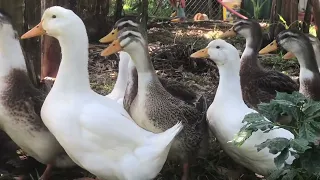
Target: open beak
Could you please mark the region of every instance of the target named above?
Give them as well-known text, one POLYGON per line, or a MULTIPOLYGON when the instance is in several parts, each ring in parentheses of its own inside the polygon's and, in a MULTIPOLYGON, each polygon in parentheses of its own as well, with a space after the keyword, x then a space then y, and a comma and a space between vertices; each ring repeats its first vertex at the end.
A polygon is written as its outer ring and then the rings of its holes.
POLYGON ((112 54, 116 53, 122 50, 122 48, 120 44, 120 41, 117 39, 115 40, 105 49, 101 52, 101 56, 108 56, 112 54))
POLYGON ((278 46, 276 40, 273 41, 265 47, 259 51, 259 54, 266 54, 270 52, 272 52, 278 49, 278 46))
POLYGON ((38 25, 33 28, 21 36, 21 39, 26 39, 34 37, 39 36, 46 34, 46 31, 43 29, 42 24, 42 20, 38 25))
POLYGON ((118 32, 119 32, 118 28, 114 29, 107 35, 99 40, 99 42, 104 43, 108 43, 113 41, 117 39, 118 32))
POLYGON ((196 58, 208 58, 209 56, 208 52, 208 48, 203 48, 205 49, 202 49, 190 55, 192 56, 189 57, 196 58))
POLYGON ((291 52, 287 52, 283 57, 283 59, 287 60, 295 58, 295 55, 291 52))
POLYGON ((233 29, 233 27, 231 28, 225 32, 221 35, 220 34, 219 38, 223 38, 234 37, 237 35, 235 31, 233 29))

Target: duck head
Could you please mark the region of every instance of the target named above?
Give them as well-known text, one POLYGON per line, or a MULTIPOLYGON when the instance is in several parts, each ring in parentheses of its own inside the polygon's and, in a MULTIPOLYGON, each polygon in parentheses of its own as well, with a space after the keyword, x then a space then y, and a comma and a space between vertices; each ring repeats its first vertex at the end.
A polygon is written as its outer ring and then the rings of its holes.
POLYGON ((140 31, 136 28, 132 27, 126 27, 119 31, 118 36, 108 47, 101 52, 101 56, 108 56, 115 53, 120 51, 124 51, 131 55, 132 54, 134 54, 137 50, 139 48, 146 48, 147 46, 147 42, 146 42, 144 37, 140 31))
MULTIPOLYGON (((320 51, 320 42, 318 38, 310 34, 305 34, 309 39, 311 43, 315 53, 316 59, 318 61, 320 61, 320 57, 318 52, 320 51)), ((283 60, 284 59, 286 60, 295 58, 295 56, 292 52, 288 52, 283 56, 283 60)), ((320 65, 320 63, 317 64, 320 65)))
POLYGON ((136 18, 130 17, 126 17, 119 19, 115 24, 111 32, 107 35, 99 40, 102 43, 108 43, 114 41, 116 39, 117 39, 119 32, 124 28, 128 27, 139 28, 139 24, 136 18))
POLYGON ((305 67, 312 71, 317 69, 317 64, 315 58, 315 54, 311 43, 308 37, 303 33, 297 30, 293 29, 289 30, 285 30, 279 33, 275 40, 258 53, 263 54, 271 52, 277 50, 279 46, 280 46, 286 50, 286 51, 291 52, 296 56, 299 62, 300 66, 301 66, 305 67))
POLYGON ((42 17, 41 22, 36 26, 21 36, 21 39, 25 39, 43 35, 46 34, 50 36, 52 36, 58 39, 63 36, 75 36, 78 34, 75 32, 84 33, 83 31, 87 31, 82 27, 85 27, 82 20, 72 11, 59 6, 54 6, 45 10, 42 17))
POLYGON ((233 69, 239 73, 240 67, 240 59, 239 54, 236 48, 222 39, 217 39, 212 41, 211 41, 206 48, 200 50, 192 54, 190 57, 195 58, 207 58, 215 63, 219 68, 224 67, 231 69, 233 69))
POLYGON ((234 37, 238 34, 242 36, 247 39, 258 36, 261 38, 262 36, 262 30, 260 24, 254 20, 250 19, 244 19, 237 21, 232 27, 220 36, 220 38, 223 38, 234 37))

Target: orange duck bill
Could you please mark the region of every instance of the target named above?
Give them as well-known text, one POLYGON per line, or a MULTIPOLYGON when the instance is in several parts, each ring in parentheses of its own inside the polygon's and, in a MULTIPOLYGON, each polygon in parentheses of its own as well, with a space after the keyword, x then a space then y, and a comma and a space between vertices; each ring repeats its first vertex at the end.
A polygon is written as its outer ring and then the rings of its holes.
POLYGON ((287 52, 283 57, 283 59, 287 60, 295 58, 295 55, 291 52, 287 52))
POLYGON ((259 54, 266 54, 270 52, 276 51, 278 48, 278 46, 276 40, 273 41, 265 47, 259 51, 259 54))
POLYGON ((120 40, 118 39, 115 40, 105 49, 101 52, 101 56, 108 56, 112 54, 116 53, 122 50, 123 50, 123 49, 120 44, 120 40))
POLYGON ((21 36, 21 39, 26 39, 34 37, 39 36, 46 34, 46 31, 43 29, 42 24, 42 20, 38 25, 33 28, 21 36))
POLYGON ((203 49, 202 49, 190 55, 192 56, 189 57, 196 58, 209 58, 208 49, 209 48, 205 48, 203 49))
POLYGON ((108 43, 113 41, 117 39, 118 33, 119 31, 117 27, 116 29, 114 29, 107 35, 99 40, 99 42, 104 43, 108 43))

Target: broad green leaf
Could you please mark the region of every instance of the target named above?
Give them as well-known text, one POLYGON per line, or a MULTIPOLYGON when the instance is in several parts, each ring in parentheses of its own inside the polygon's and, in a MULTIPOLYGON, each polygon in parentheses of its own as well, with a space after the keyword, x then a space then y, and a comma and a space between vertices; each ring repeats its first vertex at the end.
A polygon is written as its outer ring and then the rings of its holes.
POLYGON ((302 155, 301 153, 300 158, 302 168, 303 168, 308 171, 307 172, 311 174, 318 173, 320 172, 320 150, 318 149, 310 149, 306 151, 302 155))
POLYGON ((318 141, 318 134, 317 130, 312 127, 310 122, 306 122, 300 127, 298 137, 302 139, 304 139, 311 143, 314 143, 317 139, 318 141))
POLYGON ((306 99, 306 97, 302 94, 298 92, 294 92, 291 94, 290 94, 283 92, 277 92, 277 96, 276 94, 275 100, 285 100, 291 102, 291 103, 296 105, 300 105, 304 103, 305 103, 306 99))
POLYGON ((298 171, 294 169, 291 169, 287 171, 282 178, 282 180, 292 180, 296 177, 299 172, 298 171))
POLYGON ((277 180, 280 176, 286 172, 286 170, 282 168, 283 169, 278 169, 272 172, 266 179, 269 180, 277 180))
POLYGON ((258 151, 260 151, 265 148, 269 148, 269 152, 273 154, 277 154, 277 153, 282 151, 289 146, 289 142, 290 142, 288 139, 280 137, 272 139, 269 139, 259 145, 256 145, 258 151))
POLYGON ((306 150, 311 148, 312 147, 308 146, 309 142, 308 141, 304 139, 298 138, 299 139, 294 139, 290 141, 290 144, 293 149, 298 153, 304 153, 306 150))
POLYGON ((244 118, 242 122, 246 122, 251 123, 256 121, 260 121, 265 119, 264 116, 259 113, 249 113, 251 114, 247 114, 244 118))
POLYGON ((280 168, 285 162, 288 158, 289 156, 289 150, 288 148, 284 148, 284 150, 282 150, 280 154, 274 159, 274 162, 277 168, 280 168))
POLYGON ((269 103, 262 103, 258 105, 258 109, 259 113, 266 117, 269 120, 273 122, 277 122, 276 121, 282 112, 283 112, 276 103, 271 102, 269 103))
POLYGON ((252 135, 252 131, 250 130, 243 130, 245 131, 241 131, 236 134, 234 138, 231 142, 235 144, 233 145, 240 146, 252 135))
POLYGON ((320 131, 320 122, 312 120, 313 121, 310 121, 311 126, 315 129, 318 135, 319 135, 320 131))
POLYGON ((302 110, 302 111, 305 115, 303 116, 307 118, 309 117, 316 118, 320 117, 320 102, 310 101, 307 103, 306 103, 302 110))

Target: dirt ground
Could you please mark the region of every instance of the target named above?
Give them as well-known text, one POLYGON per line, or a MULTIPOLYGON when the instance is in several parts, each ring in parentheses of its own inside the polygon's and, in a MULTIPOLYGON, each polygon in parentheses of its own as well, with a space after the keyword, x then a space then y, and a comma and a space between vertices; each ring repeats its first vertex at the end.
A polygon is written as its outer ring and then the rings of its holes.
MULTIPOLYGON (((193 59, 189 58, 190 54, 206 46, 209 42, 223 31, 227 30, 232 25, 219 22, 202 22, 198 23, 173 24, 169 23, 154 23, 148 32, 148 37, 150 54, 155 68, 158 75, 165 78, 177 80, 184 83, 199 93, 203 94, 207 98, 208 104, 212 103, 218 83, 219 77, 217 67, 213 63, 200 59, 193 59)), ((238 165, 223 152, 213 135, 210 141, 210 155, 205 159, 199 159, 192 166, 190 180, 206 180, 245 179, 252 180, 256 179, 255 174, 238 165)), ((97 92, 104 95, 111 91, 116 80, 118 67, 118 58, 115 54, 109 57, 101 57, 100 52, 107 45, 97 44, 91 44, 90 48, 89 71, 92 88, 97 92)), ((285 61, 277 54, 260 57, 261 62, 264 67, 276 69, 297 77, 299 67, 297 61, 285 61)), ((180 180, 181 170, 181 166, 173 162, 168 162, 155 180, 180 180)), ((52 180, 69 180, 86 176, 90 176, 90 174, 82 170, 76 169, 71 170, 58 170, 54 172, 52 180)), ((241 52, 244 49, 245 39, 238 37, 227 40, 241 52)), ((34 169, 29 174, 32 179, 38 179, 34 169)), ((41 174, 43 166, 37 171, 41 174)), ((9 178, 0 177, 0 180, 9 178)))

